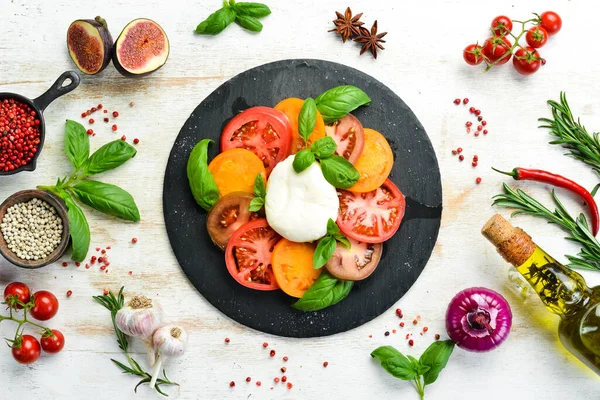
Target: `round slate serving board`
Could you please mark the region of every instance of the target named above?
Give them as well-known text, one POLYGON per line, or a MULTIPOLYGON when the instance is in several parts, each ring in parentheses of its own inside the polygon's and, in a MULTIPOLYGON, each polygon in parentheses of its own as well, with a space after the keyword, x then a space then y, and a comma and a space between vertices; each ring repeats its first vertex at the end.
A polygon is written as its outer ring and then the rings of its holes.
POLYGON ((386 86, 358 70, 336 63, 309 59, 279 61, 254 68, 240 74, 220 86, 195 109, 179 133, 169 158, 164 183, 163 203, 166 226, 171 245, 181 267, 191 282, 210 303, 233 320, 262 332, 289 337, 307 337, 324 336, 346 331, 361 325, 382 314, 406 293, 421 273, 430 256, 437 238, 441 216, 442 192, 438 163, 430 141, 423 127, 407 105, 386 86), (406 213, 399 231, 384 246, 383 257, 377 269, 368 279, 356 283, 348 297, 337 305, 320 311, 307 313, 295 310, 290 305, 295 301, 281 291, 262 292, 245 288, 232 279, 226 268, 223 254, 211 241, 205 228, 206 212, 197 206, 190 192, 186 174, 186 163, 194 145, 203 138, 212 138, 216 144, 209 149, 209 160, 217 154, 220 134, 225 124, 237 113, 249 107, 261 105, 273 106, 285 97, 313 98, 331 87, 348 84, 358 86, 371 97, 373 103, 354 112, 364 126, 378 130, 387 138, 393 150, 395 161, 390 177, 407 197, 406 213))

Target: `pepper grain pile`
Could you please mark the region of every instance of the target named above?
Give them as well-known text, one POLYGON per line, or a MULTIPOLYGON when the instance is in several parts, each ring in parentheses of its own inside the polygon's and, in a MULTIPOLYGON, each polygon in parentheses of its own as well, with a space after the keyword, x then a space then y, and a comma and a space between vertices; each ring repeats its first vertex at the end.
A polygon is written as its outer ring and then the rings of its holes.
POLYGON ((10 250, 20 258, 26 260, 38 260, 43 259, 49 255, 60 245, 63 228, 63 223, 55 208, 46 202, 36 198, 26 202, 16 204, 8 208, 4 216, 0 225, 0 230, 10 250))
POLYGON ((24 166, 31 162, 37 152, 40 141, 40 120, 34 110, 28 105, 12 99, 5 99, 0 102, 0 171, 9 172, 24 166))

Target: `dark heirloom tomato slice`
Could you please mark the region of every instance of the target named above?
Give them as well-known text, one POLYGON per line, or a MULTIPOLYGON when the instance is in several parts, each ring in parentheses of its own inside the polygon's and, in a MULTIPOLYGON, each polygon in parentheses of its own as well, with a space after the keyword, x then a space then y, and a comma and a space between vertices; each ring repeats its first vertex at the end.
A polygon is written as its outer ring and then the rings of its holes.
POLYGON ((333 138, 337 145, 336 154, 341 155, 353 164, 357 161, 363 151, 364 143, 364 134, 363 127, 359 120, 351 114, 347 114, 347 115, 331 125, 326 126, 326 134, 333 138))
POLYGON ((365 193, 355 193, 343 190, 338 190, 338 196, 340 200, 340 208, 337 223, 343 233, 347 236, 360 242, 369 243, 381 243, 393 236, 398 229, 404 215, 405 207, 405 199, 403 195, 393 182, 387 179, 382 186, 373 191, 365 193))
POLYGON ((333 255, 325 265, 326 269, 335 277, 342 280, 356 281, 364 279, 371 275, 376 268, 380 260, 382 253, 382 244, 378 243, 362 243, 353 239, 349 239, 352 247, 348 248, 338 242, 336 249, 333 255))
POLYGON ((258 214, 249 211, 249 205, 254 196, 251 194, 243 192, 231 193, 219 199, 207 216, 207 230, 214 244, 224 250, 234 232, 244 224, 250 220, 259 218, 258 214))
POLYGON ((292 141, 292 129, 289 121, 285 114, 272 108, 259 106, 247 109, 235 116, 226 126, 222 133, 220 143, 221 151, 237 148, 249 149, 260 158, 264 165, 268 176, 276 164, 286 158, 290 154, 292 141))
POLYGON ((266 220, 262 218, 248 222, 240 227, 233 235, 229 241, 225 252, 226 264, 228 271, 237 282, 249 288, 264 291, 271 290, 275 290, 279 288, 275 279, 271 262, 273 250, 275 246, 281 238, 268 224, 266 220))

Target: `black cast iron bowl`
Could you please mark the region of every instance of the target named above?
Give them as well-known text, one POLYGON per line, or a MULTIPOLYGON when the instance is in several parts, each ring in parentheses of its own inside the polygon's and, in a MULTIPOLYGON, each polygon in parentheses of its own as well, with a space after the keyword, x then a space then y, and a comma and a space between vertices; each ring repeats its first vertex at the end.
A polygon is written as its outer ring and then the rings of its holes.
POLYGON ((28 105, 36 112, 37 116, 40 120, 40 142, 37 151, 31 161, 26 165, 11 171, 0 171, 0 176, 15 174, 24 171, 34 171, 36 168, 36 162, 42 150, 45 137, 45 122, 43 112, 47 107, 51 103, 57 98, 70 92, 77 88, 80 82, 80 76, 74 71, 67 71, 62 74, 48 90, 40 96, 32 100, 19 94, 7 92, 0 92, 0 101, 7 99, 14 99, 28 105), (66 81, 70 81, 69 83, 65 85, 66 81))

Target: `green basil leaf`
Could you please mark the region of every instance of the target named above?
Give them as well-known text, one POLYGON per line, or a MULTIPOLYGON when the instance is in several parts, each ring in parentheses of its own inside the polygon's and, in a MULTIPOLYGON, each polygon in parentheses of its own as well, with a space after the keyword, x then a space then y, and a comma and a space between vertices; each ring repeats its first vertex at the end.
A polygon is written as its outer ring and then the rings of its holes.
POLYGON ((106 144, 92 154, 85 165, 85 171, 86 175, 91 176, 106 171, 119 167, 127 161, 135 156, 137 152, 134 147, 122 140, 116 140, 106 144))
POLYGON ((255 196, 260 198, 264 198, 266 195, 266 191, 265 182, 263 176, 260 174, 258 174, 255 179, 253 190, 255 196))
POLYGON ((261 32, 263 28, 263 24, 256 18, 251 16, 245 15, 240 15, 238 14, 235 19, 235 21, 238 25, 247 30, 254 32, 261 32))
POLYGON ((208 145, 214 141, 208 139, 202 139, 193 149, 188 160, 187 167, 187 175, 191 191, 194 198, 199 205, 208 212, 218 200, 220 196, 218 187, 208 168, 207 161, 207 157, 208 145))
POLYGON ((295 154, 293 162, 293 167, 296 172, 299 173, 303 171, 309 167, 315 160, 314 154, 308 149, 304 149, 295 154))
POLYGON ((419 375, 423 375, 431 369, 431 367, 426 365, 419 364, 416 369, 417 374, 419 375))
POLYGON ((326 180, 336 188, 347 189, 353 186, 357 182, 360 177, 359 173, 353 165, 347 160, 341 156, 335 155, 321 160, 320 163, 323 174, 326 180))
POLYGON ((318 269, 324 266, 331 257, 335 251, 336 247, 336 243, 335 239, 331 236, 326 236, 320 240, 314 252, 313 259, 313 265, 314 269, 318 269))
POLYGON ((132 196, 126 191, 117 186, 96 181, 86 180, 75 185, 71 189, 79 201, 103 213, 117 217, 125 220, 137 222, 140 221, 140 214, 137 206, 132 196))
POLYGON ((211 14, 208 18, 200 23, 195 30, 195 34, 204 34, 215 35, 221 32, 236 19, 237 14, 234 8, 224 7, 211 14))
POLYGON ((59 193, 67 205, 69 223, 70 225, 70 234, 72 242, 72 256, 73 261, 80 262, 85 260, 88 252, 91 240, 91 236, 89 226, 87 220, 80 207, 75 202, 71 196, 63 190, 59 193))
POLYGON ((261 18, 270 15, 271 11, 268 6, 264 4, 253 2, 240 2, 232 5, 238 13, 257 18, 261 18))
POLYGON ((396 357, 404 357, 404 355, 392 346, 383 346, 376 348, 371 354, 372 357, 377 358, 381 361, 383 361, 396 357))
POLYGON ((257 212, 261 210, 264 205, 264 198, 258 197, 254 197, 250 202, 249 207, 249 211, 252 212, 257 212))
POLYGON ((371 101, 367 94, 355 86, 347 85, 333 88, 326 91, 316 98, 316 105, 326 124, 330 124, 338 120, 359 107, 370 103, 371 101))
POLYGON ((338 234, 340 233, 333 235, 336 240, 337 241, 341 243, 344 246, 349 249, 351 248, 351 244, 347 237, 342 234, 338 234))
POLYGON ((353 286, 353 281, 344 281, 338 280, 330 275, 327 271, 323 271, 319 277, 296 303, 291 306, 302 311, 317 311, 336 304, 346 298, 353 286))
POLYGON ((336 142, 330 136, 326 136, 319 139, 312 144, 311 149, 312 151, 318 159, 328 158, 334 154, 337 148, 336 142))
POLYGON ((417 376, 417 372, 413 368, 412 364, 405 358, 392 358, 381 362, 381 366, 391 375, 402 380, 414 380, 417 376))
POLYGON ((89 156, 90 149, 89 140, 89 136, 87 133, 85 128, 80 123, 70 120, 66 120, 65 137, 65 151, 76 171, 85 164, 89 156))
POLYGON ((316 122, 317 108, 315 102, 315 100, 311 98, 307 98, 304 102, 300 111, 298 119, 298 131, 301 136, 306 142, 312 134, 315 128, 316 122))
POLYGON ((333 235, 337 233, 340 233, 340 230, 336 223, 333 219, 329 218, 327 224, 327 232, 329 235, 333 235))
POLYGON ((419 361, 421 365, 428 366, 430 369, 423 374, 424 381, 424 385, 428 385, 436 381, 440 372, 446 366, 450 356, 452 354, 455 344, 449 340, 438 341, 431 344, 420 357, 419 361))

